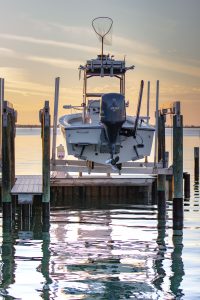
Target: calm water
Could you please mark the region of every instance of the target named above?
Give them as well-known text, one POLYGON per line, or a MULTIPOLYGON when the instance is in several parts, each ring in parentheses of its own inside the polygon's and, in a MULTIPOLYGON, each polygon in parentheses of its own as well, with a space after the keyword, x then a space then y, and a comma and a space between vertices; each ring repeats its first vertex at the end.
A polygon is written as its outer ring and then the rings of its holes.
MULTIPOLYGON (((0 221, 1 256, 0 265, 0 299, 60 299, 191 299, 200 299, 200 203, 199 182, 194 182, 193 171, 193 146, 200 146, 200 130, 195 130, 186 129, 184 133, 184 171, 191 173, 191 198, 185 200, 184 211, 184 227, 182 231, 176 231, 172 229, 172 204, 168 200, 167 218, 166 222, 158 222, 156 205, 127 205, 124 198, 124 205, 118 205, 106 206, 101 209, 82 208, 78 210, 68 207, 57 207, 51 209, 51 224, 49 229, 41 225, 41 212, 38 207, 30 224, 24 224, 18 213, 15 225, 11 232, 2 229, 2 217, 0 221)), ((18 129, 16 143, 16 168, 17 174, 41 174, 41 143, 39 129, 18 129)), ((167 149, 171 149, 170 128, 167 132, 167 149)), ((59 144, 62 139, 59 135, 59 144)))

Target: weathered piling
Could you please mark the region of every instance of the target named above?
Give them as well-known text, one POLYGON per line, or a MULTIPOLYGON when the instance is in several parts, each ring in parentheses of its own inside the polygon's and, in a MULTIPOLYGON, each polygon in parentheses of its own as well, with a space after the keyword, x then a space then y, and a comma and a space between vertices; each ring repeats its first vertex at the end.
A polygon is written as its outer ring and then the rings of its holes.
POLYGON ((199 147, 194 147, 194 175, 195 181, 198 181, 199 179, 199 147))
POLYGON ((190 174, 186 172, 183 173, 184 185, 184 198, 190 198, 190 174))
MULTIPOLYGON (((159 110, 159 82, 157 79, 156 92, 156 120, 155 147, 154 160, 154 164, 156 164, 156 162, 162 162, 163 169, 165 166, 165 125, 166 117, 162 112, 162 110, 159 110)), ((166 176, 162 174, 163 175, 159 174, 157 178, 157 192, 158 212, 158 219, 165 219, 166 215, 166 200, 165 193, 166 185, 165 187, 166 180, 166 176)))
POLYGON ((16 113, 12 105, 7 101, 3 101, 2 128, 2 197, 3 215, 5 220, 12 218, 12 204, 11 189, 14 184, 15 180, 15 152, 14 154, 15 148, 15 131, 16 113))
POLYGON ((183 117, 180 113, 180 107, 178 103, 175 113, 173 117, 173 168, 174 188, 173 209, 173 221, 174 229, 178 229, 179 227, 181 228, 183 224, 183 117))
MULTIPOLYGON (((150 116, 149 118, 150 112, 150 81, 148 81, 147 90, 147 124, 149 124, 149 122, 150 116)), ((145 156, 145 162, 148 162, 148 156, 145 156)))
POLYGON ((166 187, 165 184, 166 180, 166 176, 164 175, 158 175, 157 180, 157 194, 158 212, 158 219, 160 220, 165 219, 166 215, 166 202, 165 191, 166 187))
POLYGON ((158 146, 158 127, 159 111, 159 80, 157 80, 156 87, 156 110, 155 114, 156 120, 155 136, 154 153, 154 165, 156 166, 157 161, 158 157, 157 155, 158 153, 157 154, 158 146))
MULTIPOLYGON (((166 116, 161 112, 163 111, 159 111, 158 118, 158 157, 158 162, 162 162, 162 167, 165 168, 166 166, 166 161, 165 142, 165 126, 166 116)), ((166 198, 165 194, 166 186, 166 176, 164 175, 158 175, 157 180, 157 184, 158 204, 158 219, 165 219, 166 217, 166 198)))
POLYGON ((166 161, 165 144, 165 125, 166 117, 160 110, 158 118, 158 162, 162 161, 163 168, 167 167, 166 166, 166 161))
POLYGON ((60 79, 58 76, 55 80, 55 88, 54 105, 54 112, 53 127, 53 131, 52 148, 52 165, 55 166, 56 154, 56 145, 57 129, 57 125, 58 109, 59 91, 59 85, 60 79))
POLYGON ((44 107, 40 112, 41 129, 42 145, 42 166, 43 186, 42 206, 43 208, 43 218, 49 218, 50 214, 50 116, 49 101, 45 101, 44 107))
POLYGON ((4 98, 4 79, 2 78, 0 78, 0 162, 2 159, 2 109, 4 98))
POLYGON ((21 223, 23 230, 30 230, 30 225, 32 214, 32 204, 22 204, 21 207, 21 223))

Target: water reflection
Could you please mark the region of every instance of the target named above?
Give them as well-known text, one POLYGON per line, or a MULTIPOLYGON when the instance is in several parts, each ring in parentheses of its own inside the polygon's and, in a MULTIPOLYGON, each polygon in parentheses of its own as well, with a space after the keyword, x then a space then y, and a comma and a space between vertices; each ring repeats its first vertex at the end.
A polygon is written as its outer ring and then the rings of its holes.
POLYGON ((174 247, 173 250, 171 257, 172 259, 172 263, 171 267, 172 275, 170 278, 170 288, 173 293, 176 297, 176 299, 182 299, 182 295, 183 297, 184 295, 182 288, 180 286, 183 279, 184 274, 184 267, 182 258, 183 242, 183 231, 181 230, 174 230, 173 233, 173 239, 172 237, 174 247))
MULTIPOLYGON (((11 227, 4 224, 2 234, 2 242, 1 265, 2 263, 1 273, 0 296, 3 296, 3 299, 41 299, 38 292, 43 290, 43 286, 45 286, 45 282, 48 282, 48 276, 46 270, 49 266, 48 259, 48 248, 50 241, 50 236, 49 231, 41 224, 41 214, 37 214, 28 220, 22 220, 23 213, 19 209, 15 224, 11 227), (40 262, 42 267, 40 269, 40 262)), ((43 299, 50 299, 45 290, 43 299)))
POLYGON ((166 275, 166 271, 165 271, 163 262, 165 258, 165 254, 167 250, 167 246, 165 241, 166 235, 166 220, 158 220, 158 227, 157 225, 158 230, 157 243, 158 247, 157 255, 154 263, 154 267, 156 271, 156 273, 153 283, 158 290, 161 291, 163 290, 163 286, 164 279, 166 275))
POLYGON ((14 255, 15 251, 14 248, 15 240, 12 235, 11 232, 9 224, 8 226, 4 226, 4 228, 2 236, 2 240, 1 257, 2 261, 1 270, 1 285, 0 294, 4 296, 8 294, 7 290, 11 284, 13 284, 15 280, 15 266, 14 255))
MULTIPOLYGON (((138 236, 134 235, 136 229, 134 223, 140 223, 144 214, 139 210, 135 216, 132 210, 103 210, 101 211, 71 211, 61 217, 58 211, 54 216, 54 228, 52 237, 55 242, 51 249, 54 267, 51 273, 51 277, 60 287, 58 290, 60 298, 62 293, 69 296, 76 295, 77 299, 88 296, 88 299, 124 299, 135 296, 140 297, 146 298, 148 294, 153 292, 153 287, 149 280, 145 281, 147 270, 145 263, 150 248, 154 248, 148 239, 138 243, 138 236), (62 252, 65 247, 66 253, 62 252), (62 223, 58 226, 59 221, 62 223)), ((143 225, 140 230, 142 233, 143 225)))
POLYGON ((183 299, 184 293, 182 282, 185 275, 182 257, 183 245, 183 230, 172 230, 169 224, 168 217, 157 220, 158 213, 153 205, 144 206, 129 205, 123 208, 117 206, 111 209, 86 210, 52 208, 50 228, 48 224, 42 224, 40 208, 36 208, 29 222, 24 222, 19 212, 14 228, 9 231, 4 228, 2 235, 2 253, 1 257, 2 263, 0 294, 6 299, 74 299, 183 299))
POLYGON ((195 200, 199 200, 200 193, 199 180, 195 180, 194 183, 194 198, 195 200))

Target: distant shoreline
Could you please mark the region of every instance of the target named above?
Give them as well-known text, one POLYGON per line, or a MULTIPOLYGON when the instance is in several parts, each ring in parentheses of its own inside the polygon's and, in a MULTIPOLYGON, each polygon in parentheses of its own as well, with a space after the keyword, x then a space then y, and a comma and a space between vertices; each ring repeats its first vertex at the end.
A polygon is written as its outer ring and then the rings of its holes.
MULTIPOLYGON (((41 128, 41 125, 27 125, 17 124, 16 127, 19 128, 41 128)), ((200 128, 200 125, 196 126, 197 125, 186 126, 188 125, 182 127, 185 128, 200 128)), ((166 128, 172 128, 172 126, 166 126, 166 128)), ((51 127, 53 127, 52 125, 51 127)))

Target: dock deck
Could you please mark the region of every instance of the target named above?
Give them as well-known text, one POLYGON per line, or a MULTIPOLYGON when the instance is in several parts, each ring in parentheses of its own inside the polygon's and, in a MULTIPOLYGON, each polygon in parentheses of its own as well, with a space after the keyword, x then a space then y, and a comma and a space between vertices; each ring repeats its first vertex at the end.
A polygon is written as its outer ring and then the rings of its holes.
POLYGON ((34 195, 43 193, 42 188, 42 175, 18 175, 16 180, 15 184, 12 189, 11 192, 12 195, 27 194, 34 194, 34 195))

